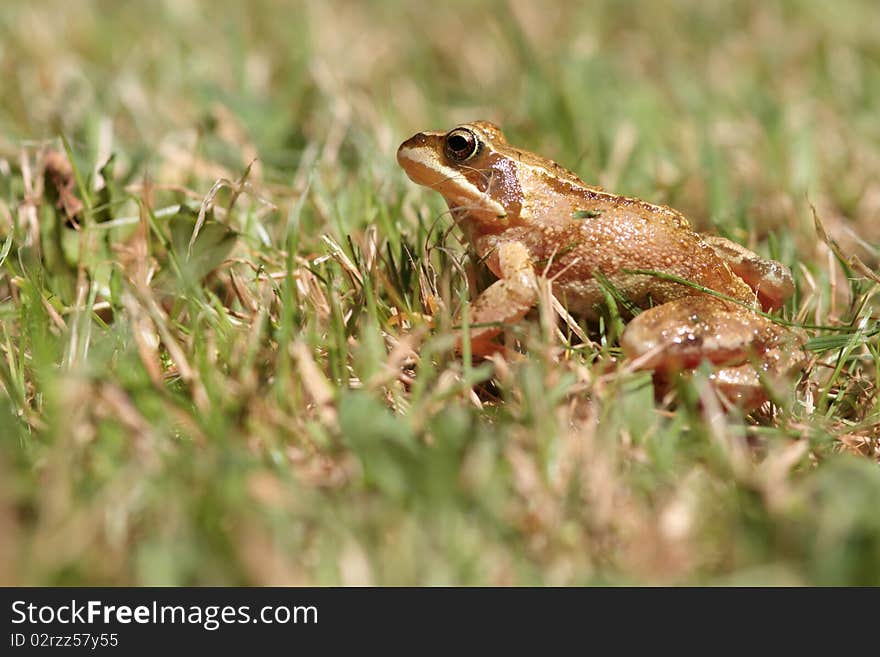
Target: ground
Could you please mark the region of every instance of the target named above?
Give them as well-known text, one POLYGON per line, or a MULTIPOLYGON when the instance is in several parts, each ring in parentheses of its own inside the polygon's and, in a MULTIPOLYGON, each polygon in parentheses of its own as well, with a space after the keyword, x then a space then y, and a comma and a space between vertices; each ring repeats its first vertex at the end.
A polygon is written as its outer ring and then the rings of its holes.
POLYGON ((0 417, 0 582, 8 584, 814 584, 880 584, 880 426, 877 269, 880 238, 880 8, 873 2, 588 3, 200 2, 109 3, 7 2, 0 9, 0 417), (410 183, 394 161, 397 144, 415 132, 480 118, 502 124, 511 142, 554 159, 594 184, 679 208, 701 229, 729 237, 792 267, 798 291, 779 316, 806 328, 811 363, 799 380, 771 384, 775 402, 750 415, 720 412, 700 374, 657 400, 648 375, 631 372, 620 357, 613 296, 601 325, 559 325, 548 303, 507 332, 508 357, 473 362, 454 353, 452 327, 461 306, 491 279, 462 242, 439 196, 410 183))

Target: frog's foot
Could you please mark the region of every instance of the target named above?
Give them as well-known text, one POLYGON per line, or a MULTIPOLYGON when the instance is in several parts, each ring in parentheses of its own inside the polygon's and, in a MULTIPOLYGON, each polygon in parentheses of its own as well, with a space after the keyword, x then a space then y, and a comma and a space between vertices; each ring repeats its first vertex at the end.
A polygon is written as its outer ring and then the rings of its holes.
POLYGON ((778 262, 766 259, 741 245, 720 236, 702 236, 703 240, 728 264, 735 274, 744 280, 755 292, 764 310, 769 311, 780 308, 793 293, 795 288, 790 270, 784 265, 778 262))
POLYGON ((776 348, 765 352, 759 364, 748 363, 738 366, 720 368, 710 375, 711 385, 729 402, 738 407, 749 410, 757 408, 771 397, 767 389, 768 385, 788 377, 795 371, 803 367, 806 359, 806 354, 799 348, 793 350, 776 348))
POLYGON ((621 338, 623 350, 642 369, 653 369, 661 380, 669 381, 671 374, 693 370, 704 360, 716 366, 711 377, 712 385, 730 401, 744 408, 755 408, 768 399, 763 383, 785 377, 803 366, 806 357, 802 349, 803 337, 795 332, 736 304, 708 296, 700 295, 678 299, 643 312, 629 323, 621 338))
MULTIPOLYGON (((775 382, 790 376, 792 372, 802 367, 805 360, 805 355, 800 349, 792 351, 770 350, 776 352, 768 359, 757 365, 751 363, 735 366, 721 367, 713 371, 709 376, 709 383, 727 406, 749 411, 756 409, 772 398, 767 389, 775 382)), ((659 371, 655 372, 654 379, 655 389, 659 400, 674 387, 675 380, 680 376, 689 377, 693 374, 693 370, 678 373, 659 371)))
MULTIPOLYGON (((508 242, 499 246, 497 254, 498 266, 501 276, 498 280, 480 294, 471 305, 469 315, 471 351, 473 355, 484 356, 498 351, 499 346, 491 340, 503 330, 502 324, 513 323, 521 320, 537 301, 538 293, 536 275, 526 247, 521 242, 508 242)), ((461 352, 462 331, 457 331, 456 347, 461 352)))

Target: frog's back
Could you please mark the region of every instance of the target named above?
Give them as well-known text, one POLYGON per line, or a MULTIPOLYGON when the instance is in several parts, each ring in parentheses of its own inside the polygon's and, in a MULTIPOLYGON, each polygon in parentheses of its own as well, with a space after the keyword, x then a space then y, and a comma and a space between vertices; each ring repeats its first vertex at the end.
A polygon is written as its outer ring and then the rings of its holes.
POLYGON ((564 197, 572 200, 571 204, 556 205, 552 214, 542 220, 535 208, 532 215, 483 240, 478 252, 489 253, 501 242, 515 240, 527 246, 538 269, 554 280, 554 291, 574 313, 593 316, 593 307, 604 300, 604 292, 595 274, 601 274, 638 306, 644 307, 699 293, 695 288, 646 274, 632 274, 636 270, 664 272, 746 302, 754 301, 753 291, 693 229, 685 217, 671 208, 612 194, 573 180, 564 197))

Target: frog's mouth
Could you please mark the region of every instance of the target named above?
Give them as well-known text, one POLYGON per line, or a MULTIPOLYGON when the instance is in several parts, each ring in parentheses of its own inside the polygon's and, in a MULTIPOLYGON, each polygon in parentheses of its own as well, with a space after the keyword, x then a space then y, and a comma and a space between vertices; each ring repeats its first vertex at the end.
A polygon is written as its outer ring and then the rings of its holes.
POLYGON ((397 152, 397 160, 410 179, 419 184, 439 192, 446 200, 450 207, 465 208, 469 212, 485 212, 499 218, 507 215, 505 208, 467 179, 462 172, 442 161, 441 148, 442 133, 419 133, 401 144, 397 152))

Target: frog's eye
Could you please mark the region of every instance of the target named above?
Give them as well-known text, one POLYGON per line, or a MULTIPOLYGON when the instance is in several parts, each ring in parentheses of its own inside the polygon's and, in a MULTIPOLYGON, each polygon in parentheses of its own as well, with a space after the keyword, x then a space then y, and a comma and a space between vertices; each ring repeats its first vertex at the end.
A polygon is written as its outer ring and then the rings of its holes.
POLYGON ((448 133, 445 139, 445 153, 450 160, 460 163, 466 161, 475 155, 479 149, 480 143, 476 135, 470 130, 466 128, 457 128, 448 133))

